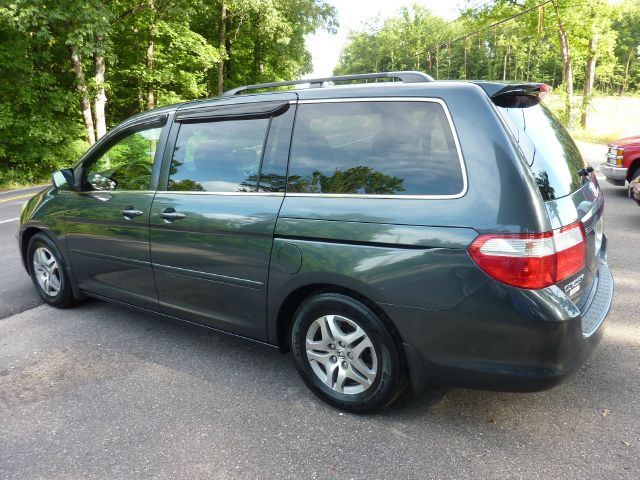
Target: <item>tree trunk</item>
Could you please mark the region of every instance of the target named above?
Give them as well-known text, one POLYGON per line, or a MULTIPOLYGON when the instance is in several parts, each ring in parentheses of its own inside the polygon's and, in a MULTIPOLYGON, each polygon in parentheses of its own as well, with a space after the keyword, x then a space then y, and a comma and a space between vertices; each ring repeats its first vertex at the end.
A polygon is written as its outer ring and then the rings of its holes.
POLYGON ((227 12, 227 8, 224 0, 222 0, 220 12, 220 25, 218 39, 218 43, 220 54, 220 58, 217 69, 217 95, 221 96, 224 90, 224 66, 225 58, 224 53, 226 50, 226 32, 227 12))
POLYGON ((628 81, 628 77, 630 65, 633 56, 634 50, 630 48, 628 57, 626 62, 624 76, 620 95, 623 96, 625 92, 627 87, 628 81))
POLYGON ((147 92, 146 97, 147 109, 151 109, 155 107, 154 84, 152 80, 153 71, 154 51, 155 25, 152 25, 148 33, 146 56, 146 72, 147 76, 146 91, 147 92))
POLYGON ((595 77, 596 57, 597 52, 598 34, 596 31, 589 41, 588 54, 585 66, 585 78, 584 82, 581 115, 581 125, 583 128, 587 126, 588 114, 588 109, 591 99, 593 85, 595 77))
POLYGON ((91 146, 94 144, 96 140, 90 102, 82 62, 77 52, 77 48, 71 45, 70 50, 72 64, 76 80, 77 89, 80 94, 80 104, 84 123, 86 130, 88 140, 91 146))
POLYGON ((529 82, 530 78, 531 62, 531 43, 529 42, 528 48, 527 67, 526 77, 526 81, 529 82))
MULTIPOLYGON (((254 35, 253 48, 253 54, 252 81, 253 84, 258 84, 261 75, 261 44, 260 39, 258 34, 254 35)), ((260 30, 260 22, 261 18, 259 14, 258 14, 254 22, 254 26, 257 32, 261 31, 260 30)))
POLYGON ((96 43, 98 46, 98 50, 94 55, 94 76, 96 87, 96 93, 94 101, 94 110, 96 130, 96 141, 106 134, 106 129, 105 106, 107 99, 104 85, 105 73, 106 68, 104 54, 99 50, 103 39, 101 35, 96 35, 96 43))
POLYGON ((557 17, 559 38, 560 42, 563 65, 563 83, 565 87, 566 94, 565 105, 565 113, 567 120, 568 127, 571 128, 573 124, 572 102, 573 98, 573 84, 572 61, 570 53, 570 48, 568 36, 566 32, 565 27, 559 12, 558 7, 557 0, 553 0, 554 9, 557 17))
POLYGON ((510 46, 507 46, 507 48, 505 51, 503 66, 503 81, 506 81, 506 76, 508 59, 510 48, 510 46))
POLYGON ((464 68, 463 79, 465 79, 466 81, 467 75, 467 41, 465 38, 464 49, 464 68))

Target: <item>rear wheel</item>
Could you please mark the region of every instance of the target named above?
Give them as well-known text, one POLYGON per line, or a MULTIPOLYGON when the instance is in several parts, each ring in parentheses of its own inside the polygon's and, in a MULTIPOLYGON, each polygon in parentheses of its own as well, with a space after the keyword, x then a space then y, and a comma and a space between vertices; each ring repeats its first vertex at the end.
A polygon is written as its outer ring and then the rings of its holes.
POLYGON ((382 321, 368 306, 346 295, 331 293, 324 293, 309 298, 300 306, 295 315, 291 337, 292 351, 296 367, 308 387, 324 401, 338 408, 358 413, 365 413, 383 408, 391 403, 402 390, 406 383, 406 369, 399 345, 394 339, 382 321))
POLYGON ((63 258, 54 242, 46 234, 38 233, 31 238, 27 250, 27 257, 29 272, 39 294, 44 301, 50 305, 60 308, 66 308, 76 303, 72 290, 69 277, 66 270, 63 258))

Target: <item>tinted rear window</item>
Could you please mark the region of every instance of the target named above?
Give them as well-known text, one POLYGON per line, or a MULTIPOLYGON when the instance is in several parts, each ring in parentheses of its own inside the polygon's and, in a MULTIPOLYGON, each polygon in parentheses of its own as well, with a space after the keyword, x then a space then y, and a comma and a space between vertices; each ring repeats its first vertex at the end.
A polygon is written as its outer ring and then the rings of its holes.
POLYGON ((584 162, 580 152, 565 128, 544 105, 540 104, 536 106, 525 108, 498 108, 516 139, 527 159, 544 200, 550 200, 568 195, 580 188, 581 184, 581 178, 578 174, 579 170, 584 167, 584 162))
POLYGON ((442 105, 436 102, 385 101, 381 102, 354 102, 301 104, 297 114, 292 146, 287 191, 306 193, 410 195, 456 195, 463 191, 463 174, 452 131, 442 105))

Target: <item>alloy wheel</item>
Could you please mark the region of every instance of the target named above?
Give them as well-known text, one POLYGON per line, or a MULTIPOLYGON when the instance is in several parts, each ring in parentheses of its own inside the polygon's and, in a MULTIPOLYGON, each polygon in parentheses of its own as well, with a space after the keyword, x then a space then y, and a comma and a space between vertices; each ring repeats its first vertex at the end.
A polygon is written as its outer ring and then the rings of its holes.
POLYGON ((33 266, 37 282, 44 293, 49 296, 54 297, 60 293, 62 281, 59 266, 55 257, 49 249, 45 247, 40 247, 35 250, 33 257, 33 266))
POLYGON ((306 355, 312 369, 323 384, 337 392, 345 394, 356 394, 366 391, 374 382, 377 376, 378 364, 375 349, 369 337, 363 329, 351 319, 337 315, 325 315, 312 322, 307 331, 305 343, 306 347, 306 355))

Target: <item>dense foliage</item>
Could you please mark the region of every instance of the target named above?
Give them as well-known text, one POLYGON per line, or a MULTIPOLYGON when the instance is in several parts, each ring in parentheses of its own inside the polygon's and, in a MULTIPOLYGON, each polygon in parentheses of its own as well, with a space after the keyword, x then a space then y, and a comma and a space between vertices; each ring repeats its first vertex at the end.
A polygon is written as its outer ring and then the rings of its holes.
MULTIPOLYGON (((305 35, 322 28, 331 31, 336 28, 336 11, 323 0, 67 0, 56 2, 41 0, 7 0, 0 7, 0 185, 39 181, 57 167, 68 165, 115 124, 136 112, 180 101, 213 96, 238 85, 295 78, 311 70, 311 58, 305 46, 305 35)), ((615 3, 604 0, 550 0, 540 7, 541 0, 468 0, 458 20, 449 23, 420 6, 400 10, 398 16, 382 21, 374 19, 360 31, 352 32, 335 73, 412 69, 427 71, 435 77, 541 81, 551 84, 564 94, 564 120, 568 123, 586 123, 592 89, 617 94, 640 90, 640 0, 625 0, 615 3), (574 100, 574 87, 582 90, 582 104, 574 100)))
POLYGON ((25 183, 40 180, 57 167, 70 164, 110 127, 135 113, 157 106, 216 95, 238 85, 298 77, 311 70, 311 58, 305 47, 305 36, 319 29, 333 30, 336 26, 334 9, 322 0, 70 0, 58 2, 42 0, 9 0, 0 7, 0 184, 25 183))
POLYGON ((579 120, 583 125, 586 121, 586 111, 593 87, 602 92, 620 94, 640 88, 640 0, 628 0, 616 3, 605 0, 551 0, 540 6, 543 0, 496 0, 492 2, 475 2, 481 6, 473 9, 474 2, 470 1, 460 17, 455 22, 447 22, 420 6, 402 9, 398 16, 381 21, 374 19, 360 31, 352 32, 335 73, 357 73, 370 71, 412 69, 425 71, 440 79, 491 79, 544 82, 559 88, 566 97, 564 122, 577 123, 579 110, 582 114, 579 120), (572 103, 573 87, 580 88, 583 100, 579 106, 572 103))

